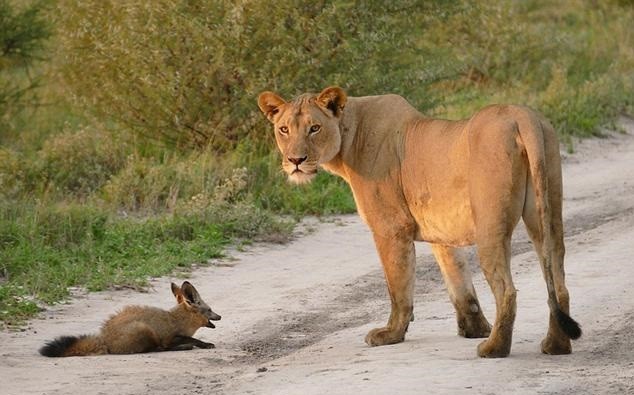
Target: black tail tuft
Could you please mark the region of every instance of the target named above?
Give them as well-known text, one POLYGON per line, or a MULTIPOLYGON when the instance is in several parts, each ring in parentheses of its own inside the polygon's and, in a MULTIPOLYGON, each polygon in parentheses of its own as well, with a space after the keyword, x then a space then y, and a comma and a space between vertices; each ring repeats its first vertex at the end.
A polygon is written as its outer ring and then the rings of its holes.
POLYGON ((582 333, 580 326, 577 322, 568 315, 561 310, 558 307, 555 311, 555 317, 560 327, 563 331, 570 339, 575 340, 579 338, 582 333))
POLYGON ((63 336, 55 339, 55 340, 48 342, 42 347, 39 349, 39 353, 43 356, 52 357, 63 357, 66 350, 70 347, 74 345, 79 339, 79 337, 73 336, 63 336))

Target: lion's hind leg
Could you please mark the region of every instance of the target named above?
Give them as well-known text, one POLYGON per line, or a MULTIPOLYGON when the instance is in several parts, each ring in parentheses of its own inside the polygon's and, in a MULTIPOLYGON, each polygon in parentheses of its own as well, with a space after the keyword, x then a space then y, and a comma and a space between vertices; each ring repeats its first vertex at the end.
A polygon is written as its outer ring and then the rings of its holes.
MULTIPOLYGON (((561 199, 551 198, 551 209, 552 215, 551 220, 553 251, 551 251, 552 273, 557 299, 562 311, 567 315, 569 314, 569 293, 565 284, 564 263, 565 250, 563 236, 563 226, 561 214, 561 199)), ((532 186, 529 184, 523 218, 528 233, 533 243, 543 271, 545 270, 545 257, 543 251, 543 239, 539 223, 539 216, 534 201, 534 192, 532 186)), ((557 321, 557 317, 551 312, 549 316, 549 323, 548 332, 541 344, 542 353, 554 355, 568 354, 572 352, 571 340, 562 329, 557 321)))
POLYGON ((455 308, 458 327, 458 335, 468 338, 481 338, 488 337, 491 331, 491 326, 483 314, 473 285, 468 263, 457 248, 436 244, 432 244, 432 250, 438 263, 449 293, 450 299, 455 308))
POLYGON ((510 245, 512 233, 521 216, 524 204, 528 169, 518 137, 516 126, 513 122, 503 119, 495 124, 485 120, 474 122, 474 129, 470 136, 471 163, 469 184, 470 198, 474 221, 477 247, 482 270, 495 298, 496 306, 496 318, 489 338, 478 346, 478 356, 483 357, 506 357, 510 353, 513 328, 516 312, 516 291, 512 279, 510 267, 511 249, 510 245))
POLYGON ((511 348, 513 327, 516 313, 516 291, 511 277, 510 264, 510 236, 503 240, 488 241, 478 244, 478 252, 483 272, 495 297, 496 305, 496 318, 489 338, 478 345, 478 355, 482 357, 495 358, 508 356, 511 348))

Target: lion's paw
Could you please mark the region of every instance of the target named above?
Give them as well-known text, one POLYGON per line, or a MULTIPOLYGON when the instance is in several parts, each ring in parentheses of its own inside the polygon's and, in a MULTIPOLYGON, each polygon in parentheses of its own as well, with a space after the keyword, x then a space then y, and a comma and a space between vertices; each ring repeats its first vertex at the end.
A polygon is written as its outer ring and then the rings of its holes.
POLYGON ((370 346, 377 346, 393 344, 398 343, 403 341, 405 336, 405 331, 399 331, 391 329, 386 327, 376 328, 372 330, 366 335, 365 342, 370 346))
POLYGON ((556 340, 551 337, 547 337, 541 341, 541 349, 542 353, 550 355, 558 355, 571 354, 572 350, 570 339, 556 340))
POLYGON ((491 338, 480 343, 477 348, 477 352, 479 357, 486 358, 500 358, 507 357, 510 353, 510 342, 508 345, 497 342, 491 341, 491 338))
POLYGON ((481 313, 480 315, 461 317, 458 318, 458 335, 467 338, 486 338, 490 335, 492 327, 491 326, 486 319, 481 313))

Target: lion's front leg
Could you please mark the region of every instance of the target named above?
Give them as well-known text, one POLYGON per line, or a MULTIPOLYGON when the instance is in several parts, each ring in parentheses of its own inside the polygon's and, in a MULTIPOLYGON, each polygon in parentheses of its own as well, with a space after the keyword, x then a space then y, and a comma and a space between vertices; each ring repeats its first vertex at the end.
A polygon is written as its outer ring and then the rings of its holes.
POLYGON ((391 301, 391 313, 386 326, 371 330, 364 339, 369 346, 377 346, 398 343, 403 341, 410 321, 413 316, 413 297, 415 277, 415 253, 413 239, 406 237, 385 237, 374 234, 374 238, 378 253, 381 259, 391 301))

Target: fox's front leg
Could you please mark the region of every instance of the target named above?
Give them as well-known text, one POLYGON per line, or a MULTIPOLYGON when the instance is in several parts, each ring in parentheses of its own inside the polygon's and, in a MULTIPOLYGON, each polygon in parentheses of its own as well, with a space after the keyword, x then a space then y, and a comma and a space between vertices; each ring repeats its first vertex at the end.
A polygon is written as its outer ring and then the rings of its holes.
POLYGON ((415 277, 415 252, 413 239, 407 236, 385 237, 374 234, 375 243, 382 262, 386 281, 391 300, 391 314, 385 327, 373 329, 367 335, 365 341, 369 346, 377 346, 398 343, 403 341, 409 324, 413 317, 413 296, 415 277))
POLYGON ((212 343, 204 342, 198 339, 192 337, 186 336, 175 336, 172 340, 168 348, 169 351, 177 351, 190 350, 196 347, 203 349, 208 349, 215 348, 215 345, 212 343))

